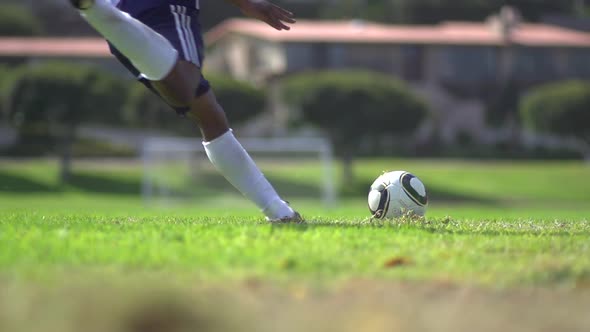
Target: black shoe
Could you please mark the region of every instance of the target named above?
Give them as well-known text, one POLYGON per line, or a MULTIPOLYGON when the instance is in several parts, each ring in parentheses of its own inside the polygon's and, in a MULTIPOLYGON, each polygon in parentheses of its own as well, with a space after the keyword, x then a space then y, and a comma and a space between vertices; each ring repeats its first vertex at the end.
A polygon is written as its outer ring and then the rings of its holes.
POLYGON ((76 8, 80 10, 84 10, 89 8, 93 6, 94 4, 94 0, 70 0, 70 3, 76 8))

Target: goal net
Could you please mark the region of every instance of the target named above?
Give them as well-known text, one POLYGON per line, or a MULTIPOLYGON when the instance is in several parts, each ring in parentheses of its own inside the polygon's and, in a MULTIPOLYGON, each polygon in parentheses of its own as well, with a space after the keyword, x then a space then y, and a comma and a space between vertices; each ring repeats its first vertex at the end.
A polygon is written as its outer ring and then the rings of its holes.
MULTIPOLYGON (((168 204, 199 199, 200 202, 218 201, 222 202, 228 198, 245 199, 216 170, 207 158, 204 148, 199 139, 175 138, 151 138, 144 141, 142 148, 143 171, 142 194, 144 201, 149 204, 168 204)), ((334 204, 336 199, 332 145, 327 140, 319 138, 244 138, 239 141, 253 158, 261 170, 281 195, 289 200, 320 200, 327 206, 334 204)))

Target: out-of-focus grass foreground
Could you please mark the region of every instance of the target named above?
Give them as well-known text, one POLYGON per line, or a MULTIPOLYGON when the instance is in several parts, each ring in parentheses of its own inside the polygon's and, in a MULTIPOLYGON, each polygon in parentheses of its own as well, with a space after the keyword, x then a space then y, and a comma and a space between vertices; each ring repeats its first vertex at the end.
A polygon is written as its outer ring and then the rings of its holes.
MULTIPOLYGON (((511 329, 520 331, 557 330, 584 331, 590 323, 585 312, 590 302, 589 220, 590 170, 581 162, 497 162, 489 163, 434 160, 362 160, 356 166, 357 182, 369 185, 374 175, 389 167, 414 170, 432 191, 430 211, 425 219, 402 218, 394 221, 369 220, 364 193, 344 195, 339 204, 329 209, 302 194, 291 202, 306 214, 308 225, 275 226, 267 224, 250 204, 231 192, 167 206, 145 206, 138 194, 141 176, 140 164, 77 162, 70 185, 59 184, 57 161, 3 162, 0 168, 0 218, 0 262, 2 281, 0 300, 0 328, 7 331, 180 331, 275 330, 458 331, 511 329)), ((272 175, 288 184, 299 181, 295 170, 320 177, 319 164, 290 162, 284 173, 272 175)))

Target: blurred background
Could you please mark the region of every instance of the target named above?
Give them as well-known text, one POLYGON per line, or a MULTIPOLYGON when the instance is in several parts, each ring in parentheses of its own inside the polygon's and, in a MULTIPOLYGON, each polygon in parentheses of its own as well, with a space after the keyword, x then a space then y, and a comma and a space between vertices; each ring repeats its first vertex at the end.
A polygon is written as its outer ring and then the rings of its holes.
MULTIPOLYGON (((432 182, 435 197, 452 200, 463 197, 443 190, 425 167, 446 160, 581 160, 590 158, 590 4, 583 0, 524 0, 502 1, 442 0, 276 0, 299 17, 291 32, 279 32, 258 22, 242 18, 237 10, 224 1, 203 0, 201 18, 207 46, 205 70, 239 137, 269 138, 270 144, 254 140, 246 144, 272 180, 291 195, 322 196, 328 203, 340 195, 363 195, 377 171, 405 166, 420 170, 432 182), (365 171, 353 168, 367 160, 379 160, 365 171), (341 186, 360 176, 359 185, 341 186)), ((186 195, 187 173, 193 180, 189 186, 203 196, 206 185, 218 191, 221 182, 201 156, 198 130, 177 115, 135 81, 110 54, 105 43, 64 0, 0 0, 0 160, 0 192, 51 192, 71 185, 80 190, 140 195, 186 195), (123 170, 119 178, 94 172, 111 168, 123 170), (29 173, 18 173, 21 164, 32 168, 29 173)))

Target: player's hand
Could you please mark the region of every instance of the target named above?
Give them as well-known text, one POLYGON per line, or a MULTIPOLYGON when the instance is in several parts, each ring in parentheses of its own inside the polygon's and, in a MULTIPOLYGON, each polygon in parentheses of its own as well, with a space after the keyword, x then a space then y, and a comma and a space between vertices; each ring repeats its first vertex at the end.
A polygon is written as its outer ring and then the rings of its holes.
POLYGON ((257 19, 266 23, 278 30, 290 30, 290 27, 286 24, 291 24, 295 23, 294 14, 280 7, 265 0, 247 0, 241 2, 240 7, 241 11, 247 16, 257 19))

